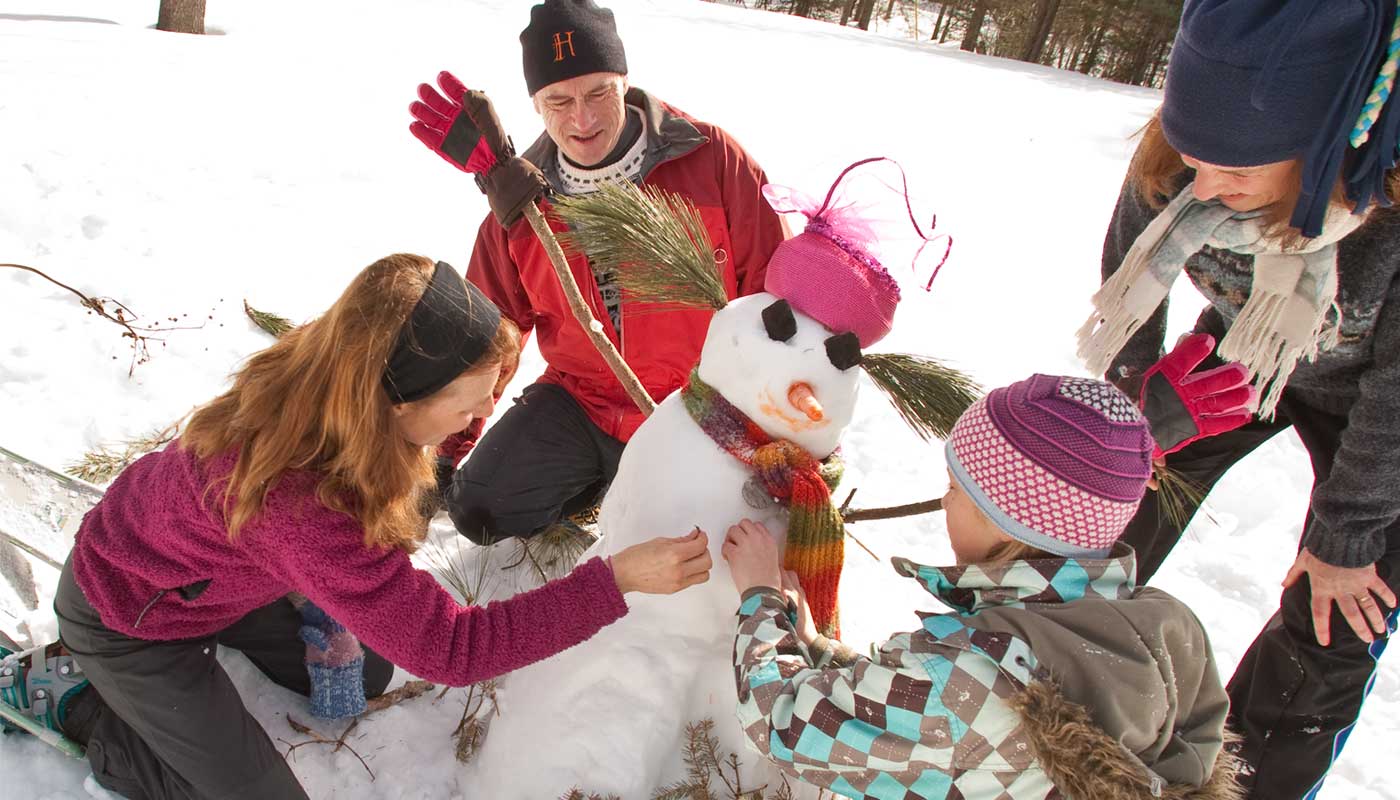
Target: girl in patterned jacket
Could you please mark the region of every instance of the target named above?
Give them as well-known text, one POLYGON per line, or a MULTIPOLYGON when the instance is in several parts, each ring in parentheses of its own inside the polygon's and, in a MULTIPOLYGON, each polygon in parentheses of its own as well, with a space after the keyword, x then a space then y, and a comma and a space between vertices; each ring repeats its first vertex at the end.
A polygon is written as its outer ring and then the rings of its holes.
POLYGON ((1218 800, 1238 796, 1230 759, 1222 753, 1227 702, 1204 630, 1186 606, 1162 591, 1135 586, 1133 550, 1117 540, 1142 498, 1151 473, 1152 437, 1135 404, 1110 384, 1089 379, 1035 375, 980 399, 959 419, 945 448, 951 485, 943 501, 957 566, 938 568, 895 558, 896 572, 921 584, 953 612, 923 614, 920 629, 892 637, 867 658, 817 633, 801 589, 779 569, 779 544, 762 526, 746 520, 728 530, 723 550, 741 597, 735 653, 738 712, 752 746, 797 778, 854 798, 1190 798, 1218 800))

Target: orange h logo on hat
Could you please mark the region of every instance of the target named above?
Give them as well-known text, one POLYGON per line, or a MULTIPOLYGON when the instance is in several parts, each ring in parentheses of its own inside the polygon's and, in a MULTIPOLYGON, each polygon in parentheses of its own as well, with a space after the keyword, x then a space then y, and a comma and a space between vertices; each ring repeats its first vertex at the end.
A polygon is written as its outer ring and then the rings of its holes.
POLYGON ((555 52, 555 62, 559 62, 565 59, 564 50, 567 46, 569 58, 575 56, 572 40, 573 31, 554 34, 553 44, 555 52))

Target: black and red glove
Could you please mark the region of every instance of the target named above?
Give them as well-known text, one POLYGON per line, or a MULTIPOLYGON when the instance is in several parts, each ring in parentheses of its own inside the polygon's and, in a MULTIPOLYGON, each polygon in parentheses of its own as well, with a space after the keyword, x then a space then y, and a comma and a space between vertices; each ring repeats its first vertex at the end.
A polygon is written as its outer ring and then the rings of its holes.
POLYGON ((479 187, 486 195, 493 214, 503 226, 509 227, 520 217, 526 206, 542 196, 549 185, 537 166, 517 156, 487 96, 482 92, 468 89, 448 71, 437 75, 441 93, 427 84, 419 84, 418 91, 419 100, 411 104, 410 111, 415 120, 409 130, 428 148, 459 169, 474 174, 479 187))
POLYGON ((1197 372, 1193 372, 1215 349, 1216 341, 1210 334, 1198 333, 1185 338, 1169 353, 1144 373, 1141 388, 1140 405, 1155 438, 1154 461, 1193 442, 1241 427, 1252 419, 1258 395, 1245 366, 1236 362, 1197 372))

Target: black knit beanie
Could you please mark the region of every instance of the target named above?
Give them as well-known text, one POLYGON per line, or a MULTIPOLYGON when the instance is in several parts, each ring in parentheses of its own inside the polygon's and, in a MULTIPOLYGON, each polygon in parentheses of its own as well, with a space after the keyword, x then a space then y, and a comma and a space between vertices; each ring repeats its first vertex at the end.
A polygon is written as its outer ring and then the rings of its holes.
POLYGON ((550 84, 588 74, 599 72, 628 73, 624 47, 618 35, 612 11, 598 6, 593 0, 547 0, 532 7, 530 23, 520 35, 523 54, 523 65, 528 91, 531 96, 550 84))

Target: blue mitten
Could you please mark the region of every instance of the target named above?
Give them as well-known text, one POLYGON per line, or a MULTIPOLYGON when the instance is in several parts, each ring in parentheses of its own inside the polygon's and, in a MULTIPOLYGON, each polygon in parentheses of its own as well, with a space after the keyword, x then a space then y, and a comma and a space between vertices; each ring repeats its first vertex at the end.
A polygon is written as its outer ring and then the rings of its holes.
POLYGON ((311 684, 310 709, 314 717, 334 719, 358 715, 367 710, 363 679, 364 654, 356 637, 308 599, 299 607, 304 623, 298 635, 306 645, 305 660, 311 684))

